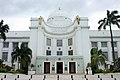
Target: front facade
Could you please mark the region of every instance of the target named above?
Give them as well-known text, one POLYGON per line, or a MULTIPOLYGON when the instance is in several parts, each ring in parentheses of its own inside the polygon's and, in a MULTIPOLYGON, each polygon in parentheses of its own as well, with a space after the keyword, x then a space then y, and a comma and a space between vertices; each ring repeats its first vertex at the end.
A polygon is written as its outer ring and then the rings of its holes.
MULTIPOLYGON (((44 20, 41 16, 38 18, 31 18, 31 19, 30 31, 11 31, 6 34, 7 36, 7 38, 5 42, 4 43, 2 39, 0 39, 0 58, 4 60, 4 63, 10 66, 11 66, 11 54, 11 53, 16 45, 20 46, 21 43, 23 43, 27 46, 28 45, 32 50, 33 57, 32 60, 32 64, 36 65, 35 66, 36 75, 37 74, 42 74, 46 73, 53 74, 66 73, 64 74, 75 73, 84 73, 85 70, 88 62, 90 62, 90 52, 91 48, 95 47, 99 47, 97 48, 102 49, 103 53, 108 57, 107 63, 111 65, 112 59, 110 39, 110 35, 109 31, 105 31, 89 30, 88 22, 88 18, 86 17, 82 17, 76 16, 76 17, 73 22, 66 12, 65 12, 60 9, 55 11, 51 14, 46 23, 44 20)), ((120 56, 120 33, 118 30, 114 30, 116 31, 113 31, 114 37, 114 43, 116 58, 120 56)), ((15 62, 13 66, 15 66, 17 69, 17 62, 15 62)))

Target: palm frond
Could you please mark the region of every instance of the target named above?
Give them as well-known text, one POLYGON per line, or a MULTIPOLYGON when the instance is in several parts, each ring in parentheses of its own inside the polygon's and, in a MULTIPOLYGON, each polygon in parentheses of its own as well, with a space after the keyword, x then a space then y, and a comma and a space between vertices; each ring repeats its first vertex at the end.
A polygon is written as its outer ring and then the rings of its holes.
POLYGON ((98 50, 98 55, 101 55, 102 54, 102 50, 100 50, 102 49, 98 50))
POLYGON ((116 22, 117 27, 120 29, 120 24, 119 26, 118 22, 116 22))
POLYGON ((106 58, 105 55, 102 52, 101 48, 99 51, 98 48, 93 48, 91 50, 92 53, 91 54, 93 54, 93 55, 91 55, 91 63, 93 65, 92 67, 94 66, 96 66, 97 69, 99 65, 104 65, 105 64, 106 58), (94 53, 94 54, 93 54, 94 53))
POLYGON ((102 19, 98 21, 98 25, 99 24, 102 22, 104 22, 104 19, 102 19))
POLYGON ((6 36, 4 32, 1 31, 1 36, 5 42, 6 39, 6 36))
POLYGON ((103 23, 101 23, 98 28, 98 30, 101 30, 103 25, 105 24, 103 23))
POLYGON ((120 18, 120 15, 115 15, 117 16, 113 16, 116 18, 120 18))
POLYGON ((108 9, 107 11, 107 17, 111 16, 110 15, 110 11, 108 9))
POLYGON ((98 49, 99 48, 92 48, 90 53, 92 54, 90 55, 93 55, 97 53, 98 49))
POLYGON ((102 28, 102 26, 104 26, 103 29, 106 29, 106 25, 108 25, 108 22, 106 17, 103 19, 99 20, 98 24, 100 24, 98 28, 98 30, 101 30, 102 28))
POLYGON ((104 29, 106 30, 107 23, 104 23, 103 28, 104 29))
POLYGON ((0 28, 2 26, 4 21, 2 20, 1 20, 0 24, 0 28))
POLYGON ((118 14, 118 12, 119 11, 115 10, 111 12, 111 16, 112 15, 118 14))
POLYGON ((117 19, 117 22, 120 22, 120 19, 117 19))
POLYGON ((0 25, 0 36, 2 37, 5 42, 6 38, 5 31, 7 33, 9 29, 9 26, 7 24, 3 25, 3 22, 5 21, 1 20, 0 25))
POLYGON ((1 29, 5 32, 7 33, 9 29, 9 26, 7 24, 3 26, 2 27, 1 29))

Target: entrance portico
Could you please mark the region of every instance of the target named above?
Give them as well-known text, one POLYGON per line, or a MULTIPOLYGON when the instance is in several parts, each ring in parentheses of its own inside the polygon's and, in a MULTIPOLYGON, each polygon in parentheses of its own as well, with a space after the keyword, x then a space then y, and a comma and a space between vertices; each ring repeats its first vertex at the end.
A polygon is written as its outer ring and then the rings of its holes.
POLYGON ((83 73, 83 68, 84 70, 83 63, 83 57, 81 56, 73 56, 75 57, 71 56, 49 56, 45 57, 47 56, 41 56, 43 57, 38 56, 36 62, 37 60, 36 65, 37 65, 36 68, 36 74, 42 74, 40 73, 45 74, 71 74, 76 73, 74 74, 78 73, 76 74, 83 73))

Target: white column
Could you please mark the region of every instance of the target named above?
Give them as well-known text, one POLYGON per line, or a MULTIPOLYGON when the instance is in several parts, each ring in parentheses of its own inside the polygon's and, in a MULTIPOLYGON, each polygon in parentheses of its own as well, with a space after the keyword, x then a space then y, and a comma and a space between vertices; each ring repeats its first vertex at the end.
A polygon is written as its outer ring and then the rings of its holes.
POLYGON ((78 27, 78 31, 76 33, 75 37, 76 41, 75 39, 76 50, 76 54, 80 56, 83 56, 82 49, 83 45, 82 44, 82 38, 81 34, 82 34, 80 30, 80 27, 78 27))
POLYGON ((38 34, 37 38, 38 36, 37 47, 37 56, 40 56, 45 55, 44 50, 45 46, 44 48, 44 39, 45 41, 44 37, 45 39, 43 32, 42 33, 42 28, 40 27, 38 27, 38 34))
POLYGON ((75 55, 73 54, 77 55, 76 48, 75 39, 76 41, 75 36, 73 36, 72 40, 73 38, 73 43, 72 41, 73 45, 72 43, 73 55, 75 55))
POLYGON ((30 36, 29 43, 29 47, 32 51, 32 56, 33 54, 31 62, 33 64, 37 63, 36 62, 37 50, 37 44, 38 38, 37 37, 38 33, 37 30, 38 32, 37 28, 33 29, 35 28, 31 28, 30 31, 30 36))
POLYGON ((2 59, 2 52, 3 46, 3 42, 0 42, 0 59, 2 59))
POLYGON ((19 42, 18 45, 19 49, 21 46, 22 42, 19 42))
POLYGON ((117 45, 118 57, 120 57, 120 40, 119 42, 118 40, 117 45))
MULTIPOLYGON (((84 59, 84 71, 86 69, 87 63, 89 63, 91 61, 90 56, 91 58, 90 51, 90 43, 89 32, 89 28, 87 27, 82 27, 81 30, 82 28, 81 32, 82 30, 82 38, 81 36, 82 43, 81 41, 82 45, 82 52, 84 59)), ((79 46, 78 45, 78 47, 79 47, 79 46)))
POLYGON ((98 49, 101 49, 101 42, 99 40, 98 45, 98 49))
POLYGON ((11 54, 13 50, 13 48, 12 44, 13 46, 12 42, 9 42, 9 46, 8 55, 8 60, 10 67, 11 65, 11 54))
POLYGON ((62 47, 63 51, 63 55, 67 55, 68 51, 67 47, 68 49, 67 44, 67 39, 63 39, 63 46, 62 47))
POLYGON ((109 40, 108 45, 108 60, 112 62, 113 61, 112 54, 111 42, 109 40))
POLYGON ((52 55, 56 55, 56 51, 57 49, 56 44, 56 40, 57 39, 53 38, 51 40, 52 52, 51 50, 52 54, 52 55))

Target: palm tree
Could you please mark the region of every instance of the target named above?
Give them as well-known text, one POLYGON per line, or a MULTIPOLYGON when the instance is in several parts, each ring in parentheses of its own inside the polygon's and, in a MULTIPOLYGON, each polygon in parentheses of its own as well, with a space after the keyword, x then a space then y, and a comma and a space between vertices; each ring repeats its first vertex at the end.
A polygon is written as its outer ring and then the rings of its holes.
POLYGON ((97 68, 98 70, 98 66, 103 65, 105 65, 106 57, 102 52, 101 48, 99 51, 98 48, 92 48, 91 51, 91 67, 93 71, 94 72, 97 68))
POLYGON ((24 46, 24 43, 23 45, 22 43, 20 48, 18 47, 13 51, 11 55, 12 57, 12 63, 17 60, 18 60, 18 63, 20 63, 20 68, 24 70, 26 75, 27 73, 28 75, 28 67, 31 62, 32 56, 32 50, 29 48, 24 46))
POLYGON ((18 68, 19 70, 19 65, 21 57, 21 51, 19 47, 17 46, 13 51, 11 54, 12 60, 12 64, 16 61, 18 61, 18 68))
POLYGON ((30 65, 32 57, 32 50, 30 48, 26 47, 23 46, 25 45, 21 44, 21 54, 22 52, 21 57, 21 63, 22 65, 21 66, 24 71, 25 69, 25 74, 28 74, 28 66, 30 65))
POLYGON ((7 24, 3 25, 3 22, 5 21, 1 20, 0 25, 0 37, 3 38, 4 42, 6 39, 6 37, 5 33, 7 33, 9 29, 9 26, 7 24))
POLYGON ((106 17, 103 19, 99 20, 98 24, 100 24, 98 28, 100 31, 103 26, 103 29, 106 29, 106 26, 109 26, 110 29, 111 41, 112 52, 113 60, 114 64, 115 64, 114 60, 115 61, 114 46, 113 41, 113 36, 112 31, 111 24, 116 25, 117 25, 118 28, 120 28, 119 21, 120 23, 120 15, 116 15, 118 14, 118 11, 116 10, 109 12, 111 11, 107 10, 107 17, 106 17))

